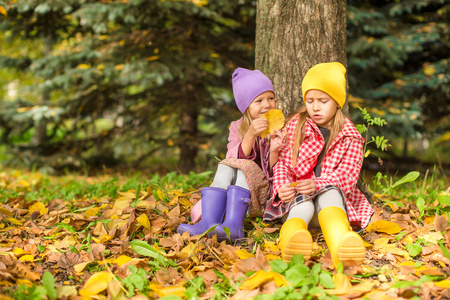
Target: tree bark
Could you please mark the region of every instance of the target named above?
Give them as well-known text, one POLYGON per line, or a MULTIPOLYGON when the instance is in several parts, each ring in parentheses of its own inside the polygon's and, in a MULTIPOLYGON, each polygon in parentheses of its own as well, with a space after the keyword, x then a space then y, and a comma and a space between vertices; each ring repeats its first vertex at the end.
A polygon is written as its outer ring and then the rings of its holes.
POLYGON ((282 108, 285 116, 303 105, 301 89, 302 78, 308 69, 317 63, 337 61, 347 65, 346 52, 346 14, 347 4, 345 0, 257 0, 257 8, 255 65, 272 80, 279 108, 282 108))

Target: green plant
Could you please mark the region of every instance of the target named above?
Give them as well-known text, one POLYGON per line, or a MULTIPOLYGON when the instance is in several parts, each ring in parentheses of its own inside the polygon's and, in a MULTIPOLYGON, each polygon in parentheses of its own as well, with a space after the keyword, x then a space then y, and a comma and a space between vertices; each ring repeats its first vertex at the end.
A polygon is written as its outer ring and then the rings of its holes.
POLYGON ((370 141, 368 141, 369 135, 369 130, 371 126, 375 125, 381 127, 387 124, 386 120, 379 117, 374 118, 368 113, 366 108, 358 107, 360 110, 367 125, 363 124, 355 124, 355 126, 361 134, 365 133, 365 141, 363 150, 365 158, 372 154, 371 150, 367 150, 367 145, 371 143, 375 143, 377 149, 381 149, 379 150, 384 151, 390 146, 388 143, 390 141, 383 136, 372 136, 370 141))
POLYGON ((177 266, 176 262, 165 257, 161 254, 153 247, 144 241, 138 240, 134 240, 130 242, 131 248, 138 254, 150 257, 154 259, 153 261, 149 261, 149 264, 154 267, 155 270, 158 270, 162 268, 168 268, 169 266, 176 267, 178 267, 177 266))
POLYGON ((278 288, 274 294, 270 295, 259 295, 254 299, 261 300, 296 299, 339 299, 338 297, 327 294, 323 288, 327 288, 330 289, 335 287, 334 284, 331 273, 322 269, 320 263, 314 264, 311 269, 303 263, 305 263, 303 255, 299 254, 293 257, 291 261, 287 263, 282 260, 271 260, 269 263, 273 272, 279 273, 285 276, 286 280, 292 284, 278 288))
POLYGON ((42 282, 47 293, 48 299, 51 300, 55 300, 57 297, 57 292, 55 286, 55 281, 53 275, 48 271, 46 271, 43 276, 42 278, 42 282))
POLYGON ((14 299, 20 300, 37 299, 46 299, 53 300, 57 299, 57 292, 55 286, 55 281, 53 276, 50 272, 46 271, 43 275, 42 280, 43 286, 38 285, 34 285, 29 287, 23 284, 18 286, 16 290, 12 293, 14 299))
POLYGON ((217 293, 213 295, 212 300, 228 298, 233 295, 236 291, 237 287, 229 281, 229 279, 221 273, 215 269, 214 268, 214 272, 221 280, 221 282, 219 282, 213 285, 213 287, 216 291, 217 293))
POLYGON ((203 281, 203 277, 200 276, 192 280, 187 281, 186 286, 186 290, 185 295, 186 299, 198 299, 200 294, 206 292, 205 286, 203 281))
POLYGON ((387 175, 384 175, 379 172, 375 175, 373 181, 373 185, 374 191, 379 190, 377 189, 381 188, 381 196, 385 195, 386 194, 390 195, 393 190, 399 186, 403 184, 415 181, 420 175, 420 173, 416 171, 412 171, 407 174, 397 181, 393 183, 391 183, 391 181, 387 175))
POLYGON ((140 268, 139 269, 135 266, 131 265, 129 267, 131 274, 122 280, 123 284, 124 283, 128 290, 126 295, 127 297, 131 297, 135 295, 135 289, 136 289, 142 293, 145 293, 149 291, 149 282, 147 278, 147 274, 144 269, 140 268))

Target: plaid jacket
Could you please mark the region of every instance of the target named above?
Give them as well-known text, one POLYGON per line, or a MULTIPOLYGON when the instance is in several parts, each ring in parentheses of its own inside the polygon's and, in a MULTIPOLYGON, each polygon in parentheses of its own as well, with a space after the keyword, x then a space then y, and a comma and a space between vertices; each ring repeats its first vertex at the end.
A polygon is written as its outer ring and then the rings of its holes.
POLYGON ((363 228, 367 227, 374 212, 370 204, 363 194, 356 186, 362 164, 364 140, 350 120, 346 118, 344 127, 332 143, 322 162, 320 177, 316 177, 313 170, 325 142, 316 124, 309 117, 306 121, 304 141, 300 146, 298 160, 295 166, 292 165, 292 154, 295 137, 295 129, 298 122, 298 116, 294 116, 286 125, 285 129, 287 133, 287 145, 280 150, 279 160, 274 167, 273 186, 272 196, 266 208, 265 221, 272 221, 280 217, 288 211, 277 206, 290 206, 276 199, 278 189, 285 183, 311 178, 315 181, 318 192, 329 186, 334 186, 340 189, 346 197, 349 221, 356 227, 363 228))

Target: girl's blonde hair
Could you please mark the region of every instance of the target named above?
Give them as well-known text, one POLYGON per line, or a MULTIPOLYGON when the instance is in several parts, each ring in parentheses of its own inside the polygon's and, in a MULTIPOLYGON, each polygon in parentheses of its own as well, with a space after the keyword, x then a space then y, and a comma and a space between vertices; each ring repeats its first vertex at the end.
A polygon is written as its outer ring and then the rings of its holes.
MULTIPOLYGON (((294 146, 292 154, 292 165, 295 166, 297 162, 298 158, 299 150, 300 146, 303 141, 305 132, 305 128, 306 118, 310 118, 305 106, 302 106, 298 111, 294 113, 292 117, 298 116, 298 122, 295 131, 295 137, 294 146)), ((328 152, 328 148, 332 142, 337 136, 342 129, 344 125, 345 121, 345 116, 341 108, 338 107, 335 115, 331 121, 332 122, 330 128, 330 134, 324 147, 328 152)))
POLYGON ((240 124, 239 129, 239 136, 242 141, 243 139, 245 134, 248 130, 251 124, 251 119, 250 114, 248 109, 244 112, 243 117, 243 122, 240 124))

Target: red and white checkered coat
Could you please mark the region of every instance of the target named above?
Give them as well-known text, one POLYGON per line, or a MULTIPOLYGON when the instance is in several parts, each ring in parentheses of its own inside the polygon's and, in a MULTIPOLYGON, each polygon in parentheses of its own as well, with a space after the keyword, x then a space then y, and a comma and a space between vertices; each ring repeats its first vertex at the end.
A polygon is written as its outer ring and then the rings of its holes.
POLYGON ((324 139, 318 127, 311 119, 307 118, 305 125, 305 134, 304 139, 300 147, 298 159, 295 166, 292 165, 292 152, 294 147, 295 135, 295 129, 298 122, 298 115, 295 116, 286 124, 285 129, 287 133, 287 145, 280 150, 279 159, 274 168, 272 206, 285 205, 282 201, 274 201, 279 188, 284 184, 298 181, 304 179, 312 178, 315 182, 318 190, 326 186, 331 185, 335 186, 342 190, 346 198, 349 221, 355 226, 362 228, 367 227, 373 214, 373 210, 370 204, 364 195, 356 186, 362 164, 363 156, 363 148, 364 140, 350 120, 346 118, 345 123, 341 131, 335 139, 330 145, 328 152, 324 156, 321 166, 321 173, 320 177, 315 177, 314 170, 318 158, 325 143, 324 139))

